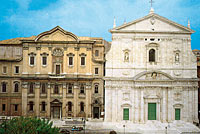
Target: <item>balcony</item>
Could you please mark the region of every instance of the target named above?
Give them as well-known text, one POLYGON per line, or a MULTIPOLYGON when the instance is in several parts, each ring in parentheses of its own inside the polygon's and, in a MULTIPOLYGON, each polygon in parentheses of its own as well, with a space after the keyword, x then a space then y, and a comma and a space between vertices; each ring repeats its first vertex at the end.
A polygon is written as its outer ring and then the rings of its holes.
POLYGON ((49 78, 65 78, 65 74, 49 74, 49 78))
POLYGON ((83 98, 82 99, 86 98, 86 94, 84 93, 79 93, 79 98, 83 98))
POLYGON ((74 96, 74 94, 72 93, 67 93, 66 96, 68 98, 73 98, 74 96))

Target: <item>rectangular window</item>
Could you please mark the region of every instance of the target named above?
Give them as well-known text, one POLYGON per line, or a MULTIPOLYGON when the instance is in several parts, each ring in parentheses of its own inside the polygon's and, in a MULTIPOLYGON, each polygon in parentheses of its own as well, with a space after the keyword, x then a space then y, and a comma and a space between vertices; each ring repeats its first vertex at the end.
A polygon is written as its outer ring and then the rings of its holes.
POLYGON ((19 66, 15 66, 15 74, 19 74, 19 66))
POLYGON ((84 66, 85 64, 85 57, 81 57, 81 65, 84 66))
POLYGON ((42 65, 45 66, 47 65, 47 57, 43 56, 45 57, 42 57, 42 65))
POLYGON ((95 74, 98 74, 98 68, 95 68, 95 74))
POLYGON ((33 66, 35 61, 34 62, 35 57, 34 56, 30 56, 30 65, 33 66))
POLYGON ((30 83, 29 89, 29 93, 32 94, 34 93, 34 84, 32 83, 30 83))
POLYGON ((80 93, 83 94, 84 94, 84 85, 81 85, 80 89, 80 93))
POLYGON ((60 74, 60 65, 56 65, 56 74, 60 74))
POLYGON ((127 108, 122 109, 124 110, 123 113, 123 120, 129 120, 129 109, 127 108))
POLYGON ((16 103, 14 106, 14 111, 18 111, 18 105, 16 103))
POLYGON ((45 102, 42 102, 42 110, 43 112, 46 111, 46 106, 45 102))
POLYGON ((59 89, 58 85, 55 85, 54 90, 54 94, 59 94, 59 89))
POLYGON ((69 57, 69 66, 72 66, 73 64, 73 57, 69 57))
POLYGON ((180 120, 180 109, 175 109, 175 120, 180 120))
POLYGON ((95 50, 95 56, 98 57, 99 55, 99 50, 95 50))
POLYGON ((72 92, 72 84, 69 84, 68 87, 68 93, 71 94, 72 92))
POLYGON ((6 109, 6 104, 2 104, 2 111, 5 111, 6 109))
POLYGON ((6 92, 7 88, 6 82, 5 84, 3 81, 2 86, 2 92, 6 92))
POLYGON ((7 67, 5 66, 3 66, 3 74, 6 74, 7 72, 7 67))

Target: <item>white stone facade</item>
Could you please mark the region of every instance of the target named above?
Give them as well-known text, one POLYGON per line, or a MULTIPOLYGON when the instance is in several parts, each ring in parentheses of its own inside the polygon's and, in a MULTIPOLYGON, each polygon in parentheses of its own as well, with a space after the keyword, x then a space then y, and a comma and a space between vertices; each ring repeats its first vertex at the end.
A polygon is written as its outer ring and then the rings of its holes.
POLYGON ((189 28, 183 26, 169 20, 154 13, 150 13, 150 14, 142 18, 115 28, 109 31, 112 33, 112 45, 106 56, 105 96, 105 122, 122 122, 145 123, 151 118, 147 117, 149 113, 148 109, 150 103, 154 103, 156 106, 156 120, 162 122, 171 122, 175 120, 175 109, 180 109, 180 115, 179 113, 180 120, 188 122, 198 122, 198 87, 196 58, 192 52, 191 47, 191 35, 194 31, 189 28), (129 109, 128 115, 128 120, 124 120, 124 109, 129 109), (151 53, 150 50, 155 52, 151 53))

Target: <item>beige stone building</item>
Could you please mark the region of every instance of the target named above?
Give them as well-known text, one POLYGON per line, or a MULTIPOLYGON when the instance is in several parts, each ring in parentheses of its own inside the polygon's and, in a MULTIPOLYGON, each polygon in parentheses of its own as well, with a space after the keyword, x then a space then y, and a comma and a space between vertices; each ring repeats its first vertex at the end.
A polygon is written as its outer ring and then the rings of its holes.
MULTIPOLYGON (((18 39, 20 49, 23 54, 23 59, 21 62, 17 62, 20 67, 19 80, 20 86, 19 98, 21 99, 20 104, 23 117, 24 116, 35 116, 49 118, 62 118, 75 117, 98 118, 103 117, 104 105, 104 89, 103 85, 104 83, 103 79, 104 71, 104 57, 105 45, 109 44, 101 38, 83 37, 79 37, 70 32, 67 32, 58 26, 48 31, 44 32, 38 35, 27 38, 18 39)), ((7 62, 8 65, 15 67, 11 62, 7 62)), ((3 69, 3 65, 1 63, 1 70, 3 69)), ((10 40, 16 40, 15 38, 10 40)), ((10 74, 6 75, 10 77, 10 74)))

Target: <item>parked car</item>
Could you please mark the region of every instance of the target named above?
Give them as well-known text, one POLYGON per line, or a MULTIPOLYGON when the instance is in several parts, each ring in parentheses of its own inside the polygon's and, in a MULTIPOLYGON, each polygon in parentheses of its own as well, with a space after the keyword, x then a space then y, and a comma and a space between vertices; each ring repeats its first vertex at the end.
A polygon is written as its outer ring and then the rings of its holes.
POLYGON ((79 131, 83 130, 83 127, 79 127, 73 126, 71 131, 79 131))
POLYGON ((63 134, 70 134, 70 131, 65 128, 61 128, 59 132, 63 134))

